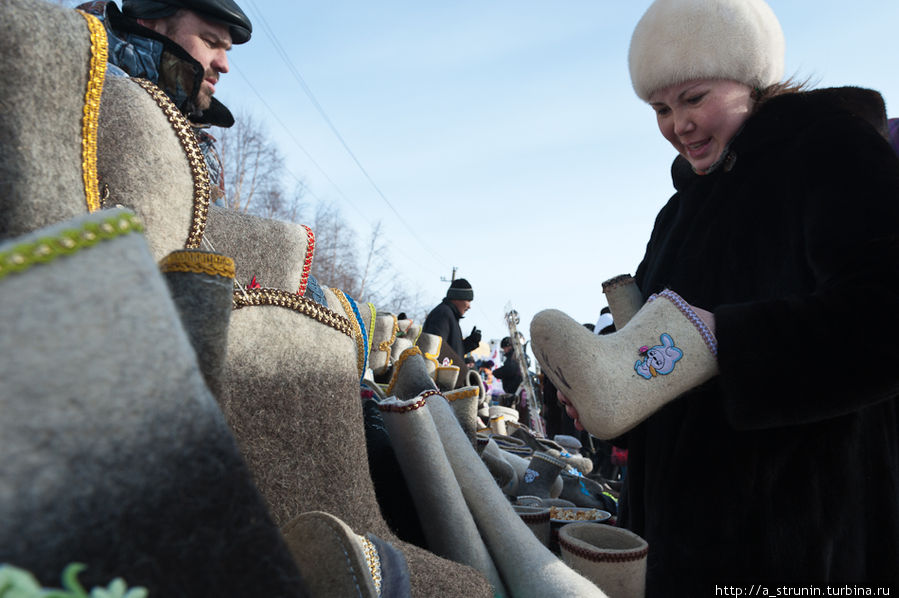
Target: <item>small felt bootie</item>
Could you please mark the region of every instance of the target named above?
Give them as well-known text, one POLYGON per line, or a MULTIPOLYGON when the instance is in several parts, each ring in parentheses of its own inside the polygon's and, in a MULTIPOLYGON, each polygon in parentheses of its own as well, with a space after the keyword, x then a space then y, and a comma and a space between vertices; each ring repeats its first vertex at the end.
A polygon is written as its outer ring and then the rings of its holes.
POLYGON ((621 330, 627 323, 639 310, 643 303, 641 293, 634 278, 628 274, 622 274, 603 282, 602 286, 616 330, 621 330))
POLYGON ((410 574, 405 558, 402 553, 389 543, 372 534, 362 535, 357 534, 341 520, 328 513, 315 511, 302 514, 284 526, 282 532, 295 561, 303 572, 310 598, 326 598, 332 596, 355 596, 359 598, 379 598, 383 596, 407 596, 410 592, 410 574))
POLYGON ((562 460, 543 452, 535 452, 518 483, 518 493, 523 495, 536 496, 543 498, 550 498, 553 485, 558 478, 560 473, 566 468, 566 464, 562 460))
POLYGON ((717 375, 717 342, 708 328, 684 300, 673 291, 665 290, 657 295, 653 295, 625 327, 613 334, 597 336, 559 310, 545 310, 534 316, 530 328, 535 356, 546 374, 577 410, 580 422, 591 434, 603 439, 613 438, 631 429, 676 397, 717 375))
POLYGON ((562 560, 571 567, 592 581, 612 598, 643 598, 645 591, 646 564, 649 547, 644 539, 628 530, 608 525, 595 523, 575 522, 563 526, 559 531, 559 544, 562 560))

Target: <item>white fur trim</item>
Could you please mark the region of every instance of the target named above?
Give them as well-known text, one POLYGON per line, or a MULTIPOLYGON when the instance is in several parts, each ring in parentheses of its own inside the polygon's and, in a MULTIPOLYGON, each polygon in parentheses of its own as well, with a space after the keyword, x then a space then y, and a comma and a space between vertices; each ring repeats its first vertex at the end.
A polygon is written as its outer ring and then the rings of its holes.
POLYGON ((628 59, 633 89, 646 102, 656 90, 695 79, 715 78, 735 80, 753 87, 764 87, 781 81, 784 71, 785 43, 782 30, 775 14, 763 0, 656 0, 639 21, 632 36, 628 59))

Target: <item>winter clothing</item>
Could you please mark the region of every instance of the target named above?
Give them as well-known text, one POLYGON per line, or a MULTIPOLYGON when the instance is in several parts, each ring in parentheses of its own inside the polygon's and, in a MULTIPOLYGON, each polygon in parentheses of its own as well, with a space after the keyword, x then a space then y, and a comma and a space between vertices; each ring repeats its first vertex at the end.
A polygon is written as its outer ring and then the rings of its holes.
POLYGON ((457 279, 452 281, 446 295, 446 299, 454 299, 471 301, 474 297, 472 288, 469 282, 465 279, 457 279))
POLYGON ((785 42, 779 22, 770 7, 762 0, 655 0, 637 24, 631 40, 628 59, 633 89, 644 102, 657 90, 696 79, 731 79, 753 87, 763 88, 780 81, 784 71, 785 42))
POLYGON ((493 373, 495 377, 501 380, 504 392, 508 394, 514 394, 517 390, 523 380, 518 361, 515 356, 513 351, 505 352, 504 362, 501 367, 494 369, 493 373))
POLYGON ((669 286, 691 304, 714 312, 720 375, 668 404, 626 435, 629 469, 621 522, 650 543, 646 596, 712 595, 716 584, 773 583, 797 587, 813 584, 899 585, 899 373, 891 366, 899 360, 899 163, 880 131, 857 115, 883 111, 883 98, 871 90, 840 88, 777 96, 761 105, 730 144, 730 159, 709 175, 696 175, 681 156, 671 166, 676 193, 659 213, 645 255, 634 277, 645 299, 669 286), (833 326, 848 313, 854 314, 849 326, 833 326))
MULTIPOLYGON (((461 359, 465 354, 478 346, 481 334, 475 329, 471 335, 463 339, 459 321, 463 316, 449 298, 445 299, 428 314, 422 328, 422 332, 436 335, 443 338, 443 343, 449 346, 461 359)), ((461 361, 455 365, 465 365, 461 361)))
POLYGON ((888 126, 889 136, 890 142, 896 153, 899 154, 899 118, 894 118, 888 120, 888 126))
POLYGON ((178 9, 188 9, 200 15, 204 18, 221 23, 229 27, 229 31, 233 44, 237 45, 249 41, 252 31, 252 24, 247 16, 233 0, 122 0, 122 12, 129 17, 151 19, 162 18, 173 15, 178 9))
POLYGON ((109 74, 144 78, 158 85, 190 120, 208 169, 215 201, 224 195, 224 182, 222 162, 215 147, 216 140, 207 130, 209 126, 230 127, 235 123, 231 112, 213 96, 209 108, 202 112, 197 109, 197 96, 200 90, 204 74, 202 66, 186 51, 170 39, 138 24, 135 19, 124 15, 112 1, 98 0, 80 5, 79 9, 95 16, 103 22, 107 32, 109 74))

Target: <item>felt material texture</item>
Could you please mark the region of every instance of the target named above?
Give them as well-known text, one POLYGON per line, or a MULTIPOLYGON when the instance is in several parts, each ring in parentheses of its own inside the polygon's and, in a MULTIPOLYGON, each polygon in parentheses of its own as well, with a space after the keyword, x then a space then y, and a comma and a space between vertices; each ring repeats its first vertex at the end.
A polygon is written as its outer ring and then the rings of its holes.
POLYGON ((784 72, 785 40, 777 17, 763 0, 656 0, 645 12, 633 32, 628 55, 628 62, 633 88, 641 99, 648 101, 653 92, 667 86, 697 79, 727 79, 741 82, 752 88, 763 88, 780 81, 784 72))
MULTIPOLYGON (((427 543, 419 516, 406 479, 400 466, 387 429, 378 405, 381 401, 388 400, 386 396, 363 397, 362 401, 367 455, 370 474, 379 506, 386 523, 400 539, 427 549, 427 543)), ((366 384, 363 394, 369 389, 366 384)))
POLYGON ((526 597, 582 596, 586 598, 606 596, 595 585, 566 566, 541 543, 524 523, 492 479, 490 474, 459 427, 448 425, 454 417, 444 398, 437 394, 426 399, 457 479, 475 520, 511 595, 526 597))
POLYGON ((647 594, 669 597, 674 584, 683 596, 696 596, 730 579, 797 585, 847 582, 899 586, 899 440, 899 378, 893 367, 874 368, 871 364, 899 362, 899 311, 899 233, 899 167, 894 150, 862 115, 883 106, 883 97, 869 89, 839 88, 778 96, 765 103, 747 121, 729 148, 738 158, 731 170, 696 175, 678 159, 672 170, 676 192, 661 210, 635 278, 645 297, 670 285, 692 304, 715 313, 720 376, 668 405, 621 439, 628 449, 628 471, 620 521, 652 545, 647 570, 647 594), (813 371, 797 351, 830 347, 835 358, 813 371), (711 475, 694 477, 696 454, 711 475), (690 478, 690 493, 660 491, 678 487, 690 478), (867 107, 847 110, 847 98, 867 107), (853 314, 853 325, 844 325, 846 314, 853 314), (699 505, 695 496, 709 497, 699 505))
POLYGON ((550 498, 554 483, 559 479, 559 473, 567 467, 563 461, 541 452, 535 452, 531 458, 524 472, 519 478, 517 493, 532 496, 537 496, 541 498, 550 498))
MULTIPOLYGON (((261 595, 304 596, 302 581, 216 403, 204 383, 196 357, 143 235, 131 232, 0 278, 0 340, 4 357, 0 362, 0 437, 0 560, 30 569, 44 585, 57 586, 61 569, 73 560, 89 564, 80 578, 86 587, 103 584, 118 576, 159 596, 261 595)), ((123 210, 102 210, 0 244, 0 254, 14 246, 126 214, 123 210)))
POLYGON ((263 305, 238 309, 232 315, 221 405, 276 521, 280 526, 307 511, 323 511, 338 517, 358 534, 372 533, 397 547, 405 556, 410 567, 412 596, 491 596, 489 583, 476 571, 399 540, 388 527, 380 513, 365 454, 366 446, 354 339, 348 334, 310 316, 286 307, 263 305))
POLYGON ((205 236, 210 242, 213 250, 234 257, 236 264, 236 281, 245 288, 254 278, 260 286, 294 292, 299 289, 304 276, 304 263, 311 258, 309 254, 314 248, 309 248, 307 229, 302 225, 274 219, 269 219, 214 205, 210 206, 205 236))
POLYGON ((398 327, 397 322, 396 315, 386 312, 377 314, 375 322, 374 332, 372 336, 372 346, 370 356, 370 366, 376 378, 385 374, 390 364, 391 347, 395 340, 398 327))
MULTIPOLYGON (((129 78, 108 75, 104 84, 100 112, 97 165, 100 189, 108 192, 103 207, 123 206, 134 211, 144 223, 150 249, 157 261, 172 252, 187 247, 193 226, 205 227, 208 196, 199 213, 194 211, 204 199, 195 194, 194 174, 184 146, 163 110, 146 90, 129 78)), ((205 163, 201 156, 195 165, 208 180, 205 163)))
POLYGON ((399 400, 424 399, 437 429, 445 452, 470 510, 508 590, 512 596, 531 597, 573 596, 598 597, 606 596, 596 586, 566 566, 535 537, 515 512, 459 426, 445 398, 437 392, 428 375, 420 352, 408 350, 399 369, 399 374, 391 384, 394 394, 399 400))
POLYGON ((643 303, 643 298, 634 278, 628 274, 622 274, 602 282, 602 287, 616 330, 624 327, 627 323, 639 310, 643 303))
POLYGON ((647 557, 649 546, 644 539, 628 530, 600 523, 576 522, 562 526, 559 531, 559 541, 560 553, 563 561, 589 579, 606 592, 610 598, 643 598, 645 594, 647 557))
POLYGON ((530 326, 534 353, 545 373, 577 409, 581 423, 591 434, 603 439, 614 438, 631 429, 671 400, 714 377, 718 371, 714 340, 703 337, 703 327, 691 310, 686 313, 679 297, 660 294, 656 299, 648 302, 623 328, 612 334, 597 336, 568 316, 557 310, 545 310, 535 315, 530 326))
POLYGON ((398 460, 413 497, 427 540, 427 548, 438 555, 475 568, 487 577, 497 595, 507 595, 500 576, 480 535, 453 473, 425 401, 417 397, 404 402, 392 397, 379 406, 398 460))
POLYGON ((379 598, 380 594, 368 565, 362 543, 353 530, 335 516, 323 512, 309 512, 298 516, 286 524, 282 529, 287 545, 299 567, 303 571, 310 598, 325 598, 333 596, 353 596, 361 598, 379 598))
POLYGON ((228 329, 232 309, 233 277, 234 261, 224 256, 199 250, 181 250, 166 257, 160 266, 182 323, 197 357, 199 368, 209 389, 216 395, 220 393, 222 371, 224 367, 228 329), (214 272, 216 263, 223 268, 214 272), (230 269, 231 273, 225 273, 224 269, 230 269))
POLYGON ((550 523, 550 511, 549 507, 539 506, 517 505, 513 505, 513 509, 541 543, 548 547, 550 543, 551 530, 550 523))
POLYGON ((460 367, 455 365, 450 365, 446 366, 440 365, 436 369, 436 382, 438 387, 441 391, 446 392, 454 389, 460 375, 460 367))
POLYGON ((460 426, 474 445, 477 431, 477 411, 479 396, 479 392, 477 387, 467 387, 450 391, 443 394, 452 408, 460 426))
POLYGON ((90 33, 84 18, 75 11, 38 0, 4 0, 0 6, 0 146, 0 238, 15 237, 82 214, 88 211, 82 167, 82 125, 91 54, 90 33))
POLYGON ((442 341, 443 340, 440 336, 433 334, 422 332, 417 339, 416 344, 421 349, 423 353, 432 355, 436 357, 440 352, 442 341))

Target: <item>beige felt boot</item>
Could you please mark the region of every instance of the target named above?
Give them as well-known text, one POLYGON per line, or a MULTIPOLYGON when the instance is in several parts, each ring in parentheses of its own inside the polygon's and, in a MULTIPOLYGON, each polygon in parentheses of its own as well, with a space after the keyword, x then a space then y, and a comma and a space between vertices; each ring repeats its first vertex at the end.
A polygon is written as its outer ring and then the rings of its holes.
POLYGON ((592 581, 608 594, 610 598, 643 598, 645 591, 646 561, 649 547, 644 539, 628 530, 608 525, 595 523, 575 522, 561 527, 559 531, 559 543, 562 560, 574 569, 592 581))
POLYGON ((622 274, 602 282, 602 290, 606 297, 616 330, 621 330, 639 309, 643 304, 641 293, 633 277, 628 274, 622 274))
POLYGON ((559 310, 545 310, 535 315, 530 327, 534 353, 544 372, 578 411, 580 422, 592 435, 605 439, 613 438, 631 429, 674 398, 717 375, 717 342, 710 331, 685 301, 673 291, 666 290, 651 297, 625 327, 612 334, 597 336, 559 310))

